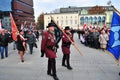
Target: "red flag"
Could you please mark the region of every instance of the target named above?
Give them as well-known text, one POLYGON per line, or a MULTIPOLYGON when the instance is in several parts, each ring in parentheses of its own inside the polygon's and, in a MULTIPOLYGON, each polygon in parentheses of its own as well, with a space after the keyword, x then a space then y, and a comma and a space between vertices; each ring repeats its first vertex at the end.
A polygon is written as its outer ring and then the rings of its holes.
POLYGON ((10 13, 11 24, 12 32, 12 37, 14 41, 17 41, 17 38, 18 30, 14 20, 12 14, 10 13))
POLYGON ((83 28, 84 29, 88 28, 87 27, 86 23, 84 23, 83 28))

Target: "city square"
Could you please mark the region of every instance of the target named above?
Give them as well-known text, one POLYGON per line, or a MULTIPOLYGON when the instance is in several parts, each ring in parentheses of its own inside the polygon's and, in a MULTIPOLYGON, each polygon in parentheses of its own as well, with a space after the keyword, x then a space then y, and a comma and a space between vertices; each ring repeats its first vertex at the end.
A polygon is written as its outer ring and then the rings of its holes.
POLYGON ((120 11, 119 0, 74 0, 75 1, 69 0, 59 0, 61 1, 53 0, 0 0, 0 80, 120 80, 120 65, 119 67, 120 61, 120 11))

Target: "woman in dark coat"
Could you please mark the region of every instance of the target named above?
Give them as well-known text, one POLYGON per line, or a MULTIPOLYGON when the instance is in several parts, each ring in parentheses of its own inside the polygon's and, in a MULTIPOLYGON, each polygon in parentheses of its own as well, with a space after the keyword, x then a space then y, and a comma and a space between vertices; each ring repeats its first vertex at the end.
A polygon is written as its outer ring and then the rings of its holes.
POLYGON ((24 56, 23 58, 26 48, 26 42, 24 41, 26 41, 23 35, 24 35, 24 32, 21 30, 20 29, 19 35, 17 37, 17 46, 18 52, 20 56, 21 60, 21 62, 24 62, 24 56))

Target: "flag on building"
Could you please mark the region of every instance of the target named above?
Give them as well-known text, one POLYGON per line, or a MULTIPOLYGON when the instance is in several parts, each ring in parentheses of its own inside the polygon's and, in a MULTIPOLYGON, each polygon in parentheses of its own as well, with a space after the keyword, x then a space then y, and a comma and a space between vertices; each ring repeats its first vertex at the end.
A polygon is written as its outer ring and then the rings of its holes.
POLYGON ((2 23, 0 19, 0 31, 2 28, 2 23))
POLYGON ((107 50, 113 55, 117 62, 118 60, 119 62, 120 56, 120 15, 119 15, 115 12, 113 12, 113 14, 111 26, 110 35, 109 39, 108 46, 107 50))
POLYGON ((12 33, 12 37, 14 41, 17 41, 17 38, 18 30, 14 20, 12 14, 10 13, 11 25, 12 33))

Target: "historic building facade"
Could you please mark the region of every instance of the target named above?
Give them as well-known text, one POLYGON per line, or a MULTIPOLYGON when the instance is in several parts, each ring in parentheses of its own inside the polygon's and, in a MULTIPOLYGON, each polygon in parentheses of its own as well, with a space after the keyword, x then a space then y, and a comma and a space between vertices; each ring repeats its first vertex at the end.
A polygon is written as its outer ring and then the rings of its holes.
POLYGON ((56 14, 52 13, 50 14, 45 14, 44 17, 44 28, 46 28, 46 26, 47 26, 50 21, 51 23, 51 15, 57 23, 62 27, 64 28, 66 26, 70 26, 74 28, 77 26, 78 26, 79 21, 78 23, 79 19, 78 21, 78 16, 79 18, 78 13, 58 13, 56 14))
POLYGON ((96 26, 103 27, 105 23, 109 28, 110 26, 112 17, 113 9, 111 6, 95 6, 93 7, 72 7, 64 8, 60 8, 60 13, 53 13, 45 14, 44 17, 44 27, 49 23, 51 19, 50 16, 54 17, 55 21, 57 21, 59 25, 63 27, 68 26, 69 26, 76 29, 80 28, 84 25, 82 24, 85 24, 86 22, 87 26, 93 25, 91 26, 96 26))

